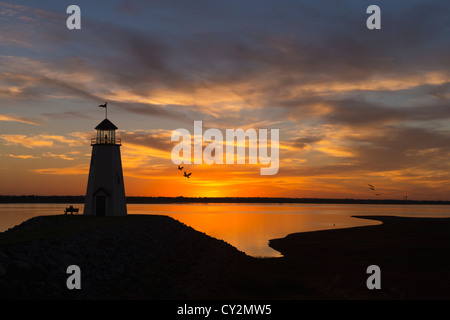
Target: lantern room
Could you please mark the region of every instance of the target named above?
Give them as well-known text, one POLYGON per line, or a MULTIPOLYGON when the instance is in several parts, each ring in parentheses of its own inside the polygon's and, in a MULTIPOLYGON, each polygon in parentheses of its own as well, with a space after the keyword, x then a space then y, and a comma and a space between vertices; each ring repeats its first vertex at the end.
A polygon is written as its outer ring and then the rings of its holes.
POLYGON ((118 129, 111 121, 106 118, 95 128, 97 130, 97 134, 96 138, 92 138, 91 141, 91 145, 105 144, 114 145, 121 145, 121 139, 116 139, 116 130, 118 129))

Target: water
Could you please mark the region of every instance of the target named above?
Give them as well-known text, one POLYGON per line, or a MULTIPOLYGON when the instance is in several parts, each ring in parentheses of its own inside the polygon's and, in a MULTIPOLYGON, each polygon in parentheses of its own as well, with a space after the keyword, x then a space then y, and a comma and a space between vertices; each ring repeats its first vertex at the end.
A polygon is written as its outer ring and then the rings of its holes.
MULTIPOLYGON (((430 205, 397 205, 349 204, 230 204, 127 204, 128 214, 150 214, 167 215, 195 229, 213 237, 224 240, 238 249, 252 256, 265 257, 279 257, 280 253, 270 248, 267 243, 271 239, 284 237, 291 233, 380 224, 381 222, 350 217, 354 215, 389 215, 419 217, 450 217, 450 206, 430 205)), ((63 214, 64 209, 71 204, 0 204, 0 233, 34 216, 63 214)), ((83 211, 83 204, 75 204, 74 207, 79 208, 81 214, 83 211)))

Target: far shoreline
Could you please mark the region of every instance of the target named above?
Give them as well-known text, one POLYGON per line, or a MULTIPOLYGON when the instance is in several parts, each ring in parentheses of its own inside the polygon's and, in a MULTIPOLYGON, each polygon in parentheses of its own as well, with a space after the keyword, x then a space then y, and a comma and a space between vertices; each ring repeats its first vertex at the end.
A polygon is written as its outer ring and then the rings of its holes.
MULTIPOLYGON (((126 200, 128 204, 185 204, 208 203, 233 203, 256 204, 348 204, 378 204, 401 205, 450 205, 450 201, 444 200, 417 200, 383 199, 358 199, 346 198, 342 199, 326 198, 301 198, 279 197, 185 197, 181 196, 177 197, 156 197, 134 196, 127 196, 126 200)), ((75 203, 79 204, 84 203, 85 196, 58 196, 54 195, 50 196, 28 195, 0 195, 0 203, 75 203)))

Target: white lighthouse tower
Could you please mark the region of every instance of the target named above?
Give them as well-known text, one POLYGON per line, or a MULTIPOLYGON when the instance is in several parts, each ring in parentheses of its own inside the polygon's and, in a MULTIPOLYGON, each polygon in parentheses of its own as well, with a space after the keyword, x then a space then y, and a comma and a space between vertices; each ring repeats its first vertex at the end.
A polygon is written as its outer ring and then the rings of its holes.
POLYGON ((121 140, 116 138, 116 130, 118 129, 107 117, 96 127, 97 133, 96 138, 91 139, 92 152, 84 210, 84 215, 101 216, 122 216, 127 215, 127 211, 120 150, 121 140))

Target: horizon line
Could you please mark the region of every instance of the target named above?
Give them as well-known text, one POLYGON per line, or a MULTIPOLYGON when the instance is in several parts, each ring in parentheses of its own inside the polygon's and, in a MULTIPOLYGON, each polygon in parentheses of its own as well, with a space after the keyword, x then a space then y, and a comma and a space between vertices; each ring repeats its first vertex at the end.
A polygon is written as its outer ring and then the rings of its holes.
MULTIPOLYGON (((162 200, 180 202, 205 202, 209 201, 214 202, 218 202, 228 200, 227 202, 238 200, 241 202, 249 201, 256 202, 256 200, 277 203, 289 203, 326 202, 346 202, 375 203, 399 203, 403 204, 426 203, 432 204, 433 203, 450 204, 450 200, 430 200, 420 199, 416 200, 408 199, 381 199, 359 198, 325 198, 315 197, 311 198, 299 197, 235 197, 228 196, 218 197, 197 197, 175 196, 126 196, 126 200, 131 200, 130 204, 139 200, 162 200)), ((0 203, 10 202, 4 200, 33 200, 31 199, 40 200, 52 200, 63 200, 69 198, 72 200, 84 201, 85 195, 0 195, 0 203)))

